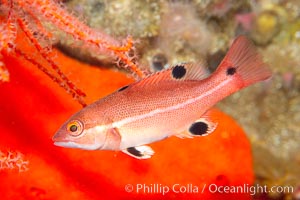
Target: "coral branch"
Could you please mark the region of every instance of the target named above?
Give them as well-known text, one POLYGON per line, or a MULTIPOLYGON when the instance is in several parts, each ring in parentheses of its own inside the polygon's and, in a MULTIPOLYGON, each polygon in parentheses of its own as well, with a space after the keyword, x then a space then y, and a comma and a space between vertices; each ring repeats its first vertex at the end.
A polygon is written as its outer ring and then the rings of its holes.
POLYGON ((126 52, 130 52, 133 48, 133 39, 130 37, 128 37, 125 45, 121 45, 120 42, 105 34, 91 28, 80 21, 75 17, 71 14, 66 11, 62 5, 54 1, 48 0, 17 0, 18 4, 29 12, 33 9, 37 11, 40 16, 51 22, 61 30, 72 36, 76 40, 83 41, 86 46, 90 47, 94 50, 99 53, 105 53, 116 57, 125 63, 126 67, 129 67, 130 70, 141 78, 144 77, 143 72, 139 69, 138 65, 133 62, 130 58, 126 56, 126 52), (123 54, 119 53, 123 52, 123 54))
POLYGON ((84 24, 75 17, 67 12, 62 5, 54 1, 50 0, 16 0, 19 6, 29 11, 33 9, 38 12, 41 17, 43 17, 51 22, 60 29, 72 36, 76 39, 92 43, 99 45, 107 45, 109 46, 118 45, 118 42, 106 35, 99 32, 96 32, 88 26, 84 24))
POLYGON ((0 172, 1 170, 12 169, 16 169, 20 172, 23 172, 28 170, 28 167, 29 161, 25 160, 23 154, 17 151, 12 151, 10 150, 5 152, 1 151, 0 152, 0 172))
POLYGON ((49 54, 48 52, 43 50, 43 48, 39 43, 35 37, 32 37, 32 34, 30 34, 30 30, 29 30, 27 25, 25 21, 21 19, 18 19, 18 23, 20 27, 24 32, 31 42, 42 56, 51 66, 57 73, 59 76, 66 84, 70 89, 75 91, 75 93, 79 96, 85 97, 86 96, 84 92, 83 92, 74 85, 63 73, 59 68, 57 65, 51 58, 48 54, 49 54))
POLYGON ((0 24, 0 52, 5 51, 9 52, 9 51, 13 50, 14 44, 17 34, 17 30, 16 25, 14 19, 14 14, 13 5, 12 1, 8 2, 4 1, 7 3, 7 19, 6 23, 0 24))
MULTIPOLYGON (((94 30, 82 22, 72 14, 68 13, 62 4, 54 0, 2 0, 0 6, 6 21, 0 24, 0 59, 2 54, 7 54, 14 53, 22 57, 36 66, 43 72, 73 96, 78 102, 84 106, 86 105, 83 99, 86 96, 84 92, 77 88, 65 75, 61 70, 53 58, 52 49, 53 42, 55 38, 51 32, 47 30, 48 28, 44 26, 44 22, 50 23, 63 32, 66 33, 74 39, 81 42, 85 48, 91 49, 96 53, 100 54, 104 53, 114 57, 122 67, 127 68, 142 79, 145 75, 140 69, 135 58, 134 40, 129 36, 124 43, 114 39, 98 30, 94 30), (31 45, 35 48, 35 52, 22 51, 22 47, 16 46, 16 40, 18 32, 24 33, 31 45), (43 60, 38 61, 35 55, 39 55, 38 57, 43 60), (49 69, 54 71, 54 73, 50 73, 49 69), (42 64, 45 59, 46 65, 42 64)), ((9 81, 9 74, 3 63, 0 67, 0 81, 9 81)))
POLYGON ((125 66, 126 69, 127 67, 133 72, 139 76, 137 77, 143 78, 145 75, 138 67, 133 61, 132 63, 132 59, 128 56, 125 54, 121 52, 116 51, 115 53, 119 59, 120 61, 124 62, 125 66))
POLYGON ((1 60, 0 62, 0 82, 9 82, 9 73, 4 64, 1 60))
POLYGON ((65 89, 67 92, 67 93, 71 94, 73 98, 77 101, 84 107, 87 105, 83 99, 83 95, 78 95, 78 91, 77 93, 69 88, 63 81, 59 79, 55 76, 49 72, 49 70, 39 63, 34 59, 28 56, 20 50, 19 49, 15 49, 15 53, 18 55, 23 57, 23 58, 31 63, 37 67, 48 76, 55 82, 59 84, 58 85, 65 89))

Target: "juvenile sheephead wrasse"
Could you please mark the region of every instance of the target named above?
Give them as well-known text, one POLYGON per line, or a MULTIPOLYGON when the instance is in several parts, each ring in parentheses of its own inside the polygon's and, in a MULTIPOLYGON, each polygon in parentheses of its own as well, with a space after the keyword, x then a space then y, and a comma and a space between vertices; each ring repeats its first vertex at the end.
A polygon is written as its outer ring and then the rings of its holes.
POLYGON ((211 108, 222 99, 239 90, 257 82, 267 79, 271 76, 271 72, 260 56, 251 42, 245 36, 239 36, 233 43, 227 54, 213 74, 208 76, 205 68, 195 64, 186 63, 176 65, 166 70, 151 75, 141 80, 124 87, 109 95, 84 108, 67 120, 53 137, 54 144, 58 146, 91 150, 120 150, 127 154, 139 159, 146 159, 151 157, 155 153, 150 147, 145 145, 174 135, 183 138, 189 138, 206 135, 214 131, 217 126, 217 122, 211 120, 210 113, 211 108))

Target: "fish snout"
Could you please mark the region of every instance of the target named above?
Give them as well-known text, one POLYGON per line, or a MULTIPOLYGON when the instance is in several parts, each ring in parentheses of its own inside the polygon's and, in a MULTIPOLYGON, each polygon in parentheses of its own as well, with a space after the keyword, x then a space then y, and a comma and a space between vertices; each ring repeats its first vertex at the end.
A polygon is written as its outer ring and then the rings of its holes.
POLYGON ((66 139, 66 133, 63 132, 65 131, 60 130, 56 132, 52 138, 52 141, 55 142, 59 142, 66 141, 65 137, 66 139))

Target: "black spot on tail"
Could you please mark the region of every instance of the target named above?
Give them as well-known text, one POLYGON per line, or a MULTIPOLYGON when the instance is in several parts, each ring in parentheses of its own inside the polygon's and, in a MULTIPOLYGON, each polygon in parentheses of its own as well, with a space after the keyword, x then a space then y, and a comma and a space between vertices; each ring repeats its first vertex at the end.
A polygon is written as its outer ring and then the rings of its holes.
POLYGON ((130 147, 126 149, 128 150, 127 151, 131 154, 137 157, 141 157, 144 155, 134 147, 130 147))
POLYGON ((184 76, 186 73, 186 69, 184 65, 177 65, 173 68, 172 72, 172 76, 176 79, 179 79, 183 77, 184 77, 184 76))
POLYGON ((189 132, 194 135, 203 135, 208 133, 208 128, 209 128, 207 124, 207 123, 200 121, 198 122, 193 123, 189 129, 189 132))
POLYGON ((232 67, 229 67, 226 72, 228 76, 229 75, 230 76, 235 74, 236 72, 236 68, 232 67))
POLYGON ((127 86, 121 87, 119 90, 118 88, 118 92, 122 91, 129 87, 129 85, 125 85, 127 86))

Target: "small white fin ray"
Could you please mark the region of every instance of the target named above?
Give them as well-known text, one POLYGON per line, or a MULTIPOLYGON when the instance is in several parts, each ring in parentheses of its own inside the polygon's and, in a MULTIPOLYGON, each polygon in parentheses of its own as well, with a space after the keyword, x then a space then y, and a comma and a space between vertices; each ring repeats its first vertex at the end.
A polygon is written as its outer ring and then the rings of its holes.
POLYGON ((154 153, 153 149, 151 147, 144 145, 142 146, 132 147, 122 150, 122 152, 128 155, 137 159, 147 159, 151 158, 154 153))

